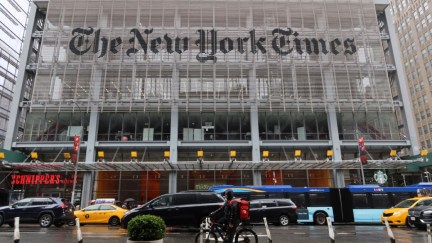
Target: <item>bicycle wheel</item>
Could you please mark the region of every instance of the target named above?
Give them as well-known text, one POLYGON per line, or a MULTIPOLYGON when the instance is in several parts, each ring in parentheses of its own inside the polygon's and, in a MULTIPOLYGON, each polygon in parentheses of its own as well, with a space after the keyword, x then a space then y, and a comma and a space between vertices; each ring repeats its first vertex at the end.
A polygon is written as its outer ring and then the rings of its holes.
POLYGON ((214 243, 218 242, 218 239, 215 233, 214 232, 210 232, 206 231, 208 232, 200 232, 196 235, 195 242, 196 243, 214 243))
POLYGON ((236 243, 240 242, 251 243, 256 243, 258 242, 258 238, 256 234, 253 230, 249 229, 242 229, 236 233, 235 237, 235 241, 236 243))

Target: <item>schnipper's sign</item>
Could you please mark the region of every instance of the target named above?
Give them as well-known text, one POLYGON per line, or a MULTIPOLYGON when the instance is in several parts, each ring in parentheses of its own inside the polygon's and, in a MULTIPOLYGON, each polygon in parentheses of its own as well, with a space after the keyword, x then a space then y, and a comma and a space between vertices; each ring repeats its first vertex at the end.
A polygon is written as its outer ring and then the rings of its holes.
POLYGON ((20 185, 41 184, 46 184, 44 185, 53 184, 72 184, 74 180, 74 178, 72 175, 69 179, 65 177, 60 174, 47 174, 43 175, 25 174, 14 174, 12 175, 11 176, 11 184, 14 185, 20 185))
MULTIPOLYGON (((218 40, 218 31, 213 29, 209 30, 200 29, 196 31, 198 36, 195 41, 190 40, 189 37, 172 37, 168 34, 161 36, 156 36, 152 35, 153 29, 146 29, 141 33, 139 29, 133 28, 130 32, 131 36, 128 41, 128 47, 123 48, 129 57, 141 51, 147 54, 148 52, 157 53, 164 47, 169 54, 176 53, 181 54, 188 51, 190 41, 200 48, 196 58, 199 62, 217 61, 216 53, 220 52, 224 54, 235 51, 241 54, 245 54, 248 44, 251 53, 255 54, 259 52, 265 54, 268 48, 267 44, 266 37, 262 37, 256 38, 255 29, 250 31, 242 37, 233 38, 227 37, 218 40)), ((322 53, 325 54, 331 53, 335 55, 341 54, 350 55, 354 54, 357 50, 354 40, 354 38, 347 38, 343 41, 338 38, 328 41, 321 38, 301 38, 299 33, 290 28, 284 29, 275 27, 272 31, 271 49, 281 56, 285 56, 295 52, 301 55, 305 53, 310 55, 322 53)), ((69 43, 69 48, 75 55, 83 55, 87 53, 99 54, 98 58, 104 57, 108 51, 114 54, 118 53, 124 43, 121 37, 115 37, 110 40, 103 36, 100 29, 95 31, 91 26, 87 28, 76 28, 72 30, 72 38, 69 43), (93 42, 89 39, 93 37, 93 42)))

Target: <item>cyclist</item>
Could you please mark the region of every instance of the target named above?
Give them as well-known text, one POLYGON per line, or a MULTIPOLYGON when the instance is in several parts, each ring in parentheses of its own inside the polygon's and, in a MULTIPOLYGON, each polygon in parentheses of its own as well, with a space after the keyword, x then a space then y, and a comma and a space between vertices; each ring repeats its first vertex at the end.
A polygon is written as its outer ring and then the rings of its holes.
POLYGON ((230 243, 232 242, 235 235, 236 229, 240 223, 240 217, 238 213, 238 204, 236 201, 232 201, 234 198, 234 194, 232 190, 231 189, 227 189, 223 194, 224 198, 226 199, 224 205, 220 208, 213 212, 208 215, 212 218, 214 218, 218 213, 222 211, 224 212, 224 216, 218 220, 218 223, 228 226, 226 228, 226 234, 227 242, 230 243))

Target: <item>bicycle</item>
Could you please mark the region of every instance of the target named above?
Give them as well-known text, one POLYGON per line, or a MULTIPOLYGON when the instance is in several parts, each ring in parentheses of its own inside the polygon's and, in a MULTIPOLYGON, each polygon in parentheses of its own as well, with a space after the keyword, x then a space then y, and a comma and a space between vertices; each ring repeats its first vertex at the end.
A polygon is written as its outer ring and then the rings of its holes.
MULTIPOLYGON (((218 242, 219 236, 222 240, 223 243, 227 240, 226 231, 224 230, 225 226, 216 222, 212 217, 206 217, 204 222, 201 224, 199 234, 198 232, 195 239, 195 243, 214 243, 218 242)), ((258 243, 258 239, 257 235, 250 227, 246 227, 243 223, 240 223, 238 227, 236 228, 236 232, 234 238, 235 243, 241 242, 252 243, 258 243)))

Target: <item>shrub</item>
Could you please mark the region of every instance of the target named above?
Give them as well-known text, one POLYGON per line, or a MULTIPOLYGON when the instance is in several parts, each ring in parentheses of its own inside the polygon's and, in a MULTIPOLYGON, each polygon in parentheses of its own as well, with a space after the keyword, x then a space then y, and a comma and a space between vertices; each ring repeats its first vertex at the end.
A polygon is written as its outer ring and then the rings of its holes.
POLYGON ((128 224, 128 235, 130 240, 137 241, 147 241, 158 240, 164 238, 166 234, 166 227, 165 223, 162 218, 158 216, 150 215, 140 215, 133 218, 128 224))

